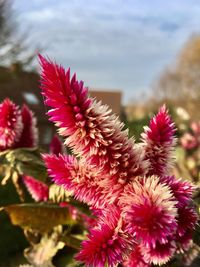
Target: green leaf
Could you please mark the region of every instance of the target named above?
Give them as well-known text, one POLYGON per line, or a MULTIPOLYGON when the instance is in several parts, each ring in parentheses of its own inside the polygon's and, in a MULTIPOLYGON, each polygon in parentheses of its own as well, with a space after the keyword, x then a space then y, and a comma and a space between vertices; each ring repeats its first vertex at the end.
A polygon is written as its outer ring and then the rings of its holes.
POLYGON ((36 230, 40 232, 47 232, 57 225, 66 225, 64 224, 72 225, 76 223, 72 218, 68 210, 68 209, 53 205, 32 203, 30 204, 21 204, 11 205, 4 207, 5 211, 9 214, 11 221, 14 225, 16 225, 20 226, 25 229, 30 229, 36 230))
POLYGON ((28 175, 32 176, 42 181, 45 181, 47 177, 47 172, 44 163, 41 158, 40 151, 36 148, 20 148, 18 149, 8 150, 3 152, 2 156, 0 153, 0 157, 4 158, 4 164, 8 163, 7 164, 21 175, 25 174, 28 175))
POLYGON ((67 246, 78 250, 79 248, 80 250, 80 245, 83 240, 84 239, 81 239, 74 235, 68 235, 70 234, 66 235, 60 238, 60 241, 64 242, 67 246))

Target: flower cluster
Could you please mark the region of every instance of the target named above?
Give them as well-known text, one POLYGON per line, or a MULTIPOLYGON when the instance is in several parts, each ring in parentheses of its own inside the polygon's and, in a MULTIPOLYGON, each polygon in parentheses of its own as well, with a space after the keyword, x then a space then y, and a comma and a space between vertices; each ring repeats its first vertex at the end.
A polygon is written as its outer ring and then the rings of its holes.
POLYGON ((33 147, 37 146, 38 138, 38 133, 36 125, 36 120, 32 112, 25 104, 21 109, 9 99, 5 99, 0 105, 0 151, 3 151, 7 149, 22 147, 33 147))
POLYGON ((51 108, 48 113, 50 119, 59 128, 59 134, 65 138, 65 143, 73 152, 77 156, 47 154, 43 156, 50 175, 55 183, 72 192, 75 198, 88 204, 96 217, 96 221, 90 228, 87 240, 83 241, 80 252, 75 258, 87 266, 102 267, 106 265, 113 267, 120 263, 124 266, 150 267, 152 263, 160 265, 164 264, 174 255, 175 251, 181 252, 188 249, 192 241, 192 234, 197 218, 196 212, 191 204, 192 195, 194 188, 190 183, 177 179, 169 173, 173 159, 173 148, 175 144, 175 127, 165 106, 160 109, 157 115, 153 117, 142 135, 140 144, 135 144, 134 140, 129 138, 127 130, 123 130, 124 125, 104 106, 88 96, 88 90, 82 82, 78 82, 75 75, 70 79, 70 70, 65 71, 63 67, 53 63, 40 56, 40 62, 42 67, 41 80, 42 93, 46 99, 45 103, 51 108))
POLYGON ((192 122, 190 126, 191 128, 191 133, 185 133, 181 138, 181 145, 187 150, 195 149, 199 147, 200 145, 200 121, 196 122, 192 122))

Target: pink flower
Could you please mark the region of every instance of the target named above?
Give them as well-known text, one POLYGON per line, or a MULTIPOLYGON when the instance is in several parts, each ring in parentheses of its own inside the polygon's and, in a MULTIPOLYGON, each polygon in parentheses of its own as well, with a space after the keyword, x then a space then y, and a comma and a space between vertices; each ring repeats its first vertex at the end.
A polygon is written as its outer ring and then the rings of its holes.
POLYGON ((172 158, 172 154, 173 148, 176 142, 174 135, 176 130, 174 124, 171 119, 165 106, 162 106, 159 111, 158 114, 151 119, 149 127, 145 127, 145 131, 142 135, 142 139, 144 146, 145 153, 145 157, 150 163, 150 169, 147 175, 161 175, 166 174, 171 166, 172 158))
POLYGON ((177 225, 175 218, 177 214, 176 202, 169 187, 165 184, 160 183, 159 177, 154 176, 134 181, 133 183, 127 186, 123 194, 120 199, 120 203, 123 207, 124 212, 125 220, 128 225, 128 231, 138 239, 142 241, 145 245, 150 246, 155 246, 157 241, 164 244, 168 241, 168 237, 174 233, 175 233, 177 225))
POLYGON ((178 236, 182 236, 188 231, 190 231, 194 229, 197 222, 197 215, 193 207, 189 207, 185 206, 178 209, 178 223, 177 234, 178 236))
POLYGON ((15 147, 36 147, 38 144, 38 134, 37 121, 32 111, 24 104, 21 111, 22 118, 23 128, 19 141, 16 143, 15 147))
POLYGON ((140 247, 145 260, 146 261, 157 265, 161 265, 167 263, 173 255, 176 249, 176 246, 174 241, 169 241, 164 243, 156 242, 157 243, 153 246, 146 246, 141 244, 140 247))
POLYGON ((198 145, 197 139, 192 135, 189 133, 185 133, 181 138, 181 143, 183 147, 183 148, 188 149, 193 149, 197 147, 198 145))
POLYGON ((200 135, 200 121, 196 121, 198 122, 192 122, 191 124, 191 128, 194 134, 198 136, 200 135))
POLYGON ((49 190, 48 186, 42 182, 30 176, 23 176, 23 181, 26 186, 26 187, 28 191, 31 195, 34 200, 37 201, 46 201, 48 200, 49 190))
POLYGON ((191 201, 193 192, 194 191, 194 187, 190 182, 181 180, 182 179, 177 179, 173 176, 165 176, 161 178, 162 183, 166 183, 170 188, 177 202, 177 207, 183 207, 188 204, 191 201))
POLYGON ((7 149, 12 148, 14 145, 19 139, 23 128, 22 121, 21 113, 18 106, 15 105, 11 100, 7 99, 5 99, 0 105, 0 149, 1 151, 7 149))
POLYGON ((142 255, 140 246, 138 245, 136 245, 134 246, 132 251, 128 257, 123 263, 123 267, 149 267, 152 265, 150 264, 144 260, 144 256, 142 255))
POLYGON ((70 73, 69 68, 66 73, 62 67, 52 63, 40 56, 40 60, 42 68, 41 81, 41 86, 43 94, 46 98, 45 103, 52 108, 48 113, 51 121, 53 121, 59 129, 59 134, 66 137, 65 144, 72 148, 74 153, 83 158, 87 165, 91 165, 102 172, 102 177, 105 173, 109 175, 110 185, 115 185, 116 183, 123 184, 138 175, 143 175, 146 171, 146 162, 143 161, 143 153, 138 153, 138 151, 134 146, 134 141, 128 138, 128 131, 121 131, 124 125, 120 123, 116 116, 110 114, 111 112, 107 107, 95 102, 88 95, 88 89, 84 85, 82 81, 78 82, 75 75, 70 80, 70 73))
MULTIPOLYGON (((65 138, 65 143, 77 157, 64 155, 44 155, 43 158, 46 164, 49 174, 55 183, 72 192, 75 198, 88 204, 95 214, 95 224, 89 226, 90 231, 87 240, 83 241, 81 250, 76 258, 88 266, 102 267, 106 264, 111 267, 119 263, 136 265, 143 267, 150 266, 151 263, 162 264, 168 261, 173 255, 177 246, 182 242, 178 239, 185 237, 177 235, 183 231, 184 235, 194 227, 194 223, 184 229, 185 223, 181 225, 181 215, 176 212, 183 207, 189 205, 193 190, 191 185, 167 175, 172 161, 172 151, 175 144, 175 127, 165 107, 161 108, 158 114, 151 120, 150 125, 142 136, 142 144, 136 145, 133 140, 128 138, 128 132, 123 130, 123 125, 111 112, 108 108, 98 103, 88 96, 88 90, 84 87, 83 82, 77 82, 75 74, 71 80, 69 70, 65 71, 62 67, 47 60, 40 56, 42 68, 41 88, 47 104, 51 109, 48 113, 51 119, 59 129, 59 134, 65 138), (136 257, 137 250, 141 253, 136 257)), ((193 219, 191 212, 189 217, 193 219)))
POLYGON ((106 263, 111 267, 115 266, 123 260, 124 255, 124 251, 128 252, 129 246, 128 248, 129 242, 124 234, 120 232, 120 228, 118 224, 119 222, 119 218, 120 214, 116 211, 110 211, 111 220, 108 219, 103 221, 99 222, 98 226, 90 230, 90 234, 88 236, 88 240, 82 241, 82 249, 76 257, 77 260, 86 264, 86 266, 104 267, 106 263))
POLYGON ((90 167, 81 162, 78 162, 76 158, 72 156, 64 155, 54 156, 56 155, 44 155, 43 157, 45 161, 48 171, 54 182, 58 185, 64 186, 65 189, 73 192, 74 196, 79 200, 85 202, 90 205, 94 206, 98 208, 104 206, 108 197, 106 195, 102 194, 103 188, 99 186, 97 182, 100 178, 97 172, 91 171, 90 167))
POLYGON ((60 155, 58 154, 63 153, 63 146, 60 139, 59 139, 57 135, 54 135, 50 144, 50 153, 57 155, 60 155))

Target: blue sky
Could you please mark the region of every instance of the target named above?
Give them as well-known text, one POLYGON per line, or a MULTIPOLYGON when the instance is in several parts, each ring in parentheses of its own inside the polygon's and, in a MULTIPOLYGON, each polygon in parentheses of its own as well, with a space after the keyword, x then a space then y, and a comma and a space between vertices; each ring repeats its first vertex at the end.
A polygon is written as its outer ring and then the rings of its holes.
POLYGON ((23 30, 29 29, 30 41, 33 46, 38 45, 43 47, 44 53, 58 62, 63 64, 66 68, 70 66, 72 70, 77 72, 78 78, 84 80, 87 86, 97 88, 120 89, 123 91, 123 99, 126 103, 138 97, 143 92, 148 95, 149 89, 165 67, 173 62, 177 54, 188 38, 194 33, 200 33, 200 0, 175 0, 171 1, 151 0, 29 0, 14 0, 14 8, 18 16, 18 20, 23 30))

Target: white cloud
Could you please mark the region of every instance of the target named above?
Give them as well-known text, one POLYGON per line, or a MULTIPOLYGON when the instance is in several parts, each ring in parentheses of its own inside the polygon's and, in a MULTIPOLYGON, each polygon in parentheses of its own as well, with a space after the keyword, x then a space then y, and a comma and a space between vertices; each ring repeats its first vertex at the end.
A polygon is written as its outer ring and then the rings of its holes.
POLYGON ((132 96, 138 94, 139 88, 148 88, 151 84, 153 80, 167 64, 171 62, 189 35, 199 30, 200 4, 198 1, 177 0, 165 2, 157 0, 147 1, 149 0, 88 0, 84 1, 78 0, 65 1, 45 0, 41 1, 37 0, 28 1, 24 0, 15 0, 15 7, 20 13, 20 19, 23 25, 31 27, 31 41, 36 44, 40 43, 46 48, 45 52, 51 57, 78 72, 78 76, 86 81, 88 85, 100 87, 120 88, 124 90, 126 102, 132 96))

